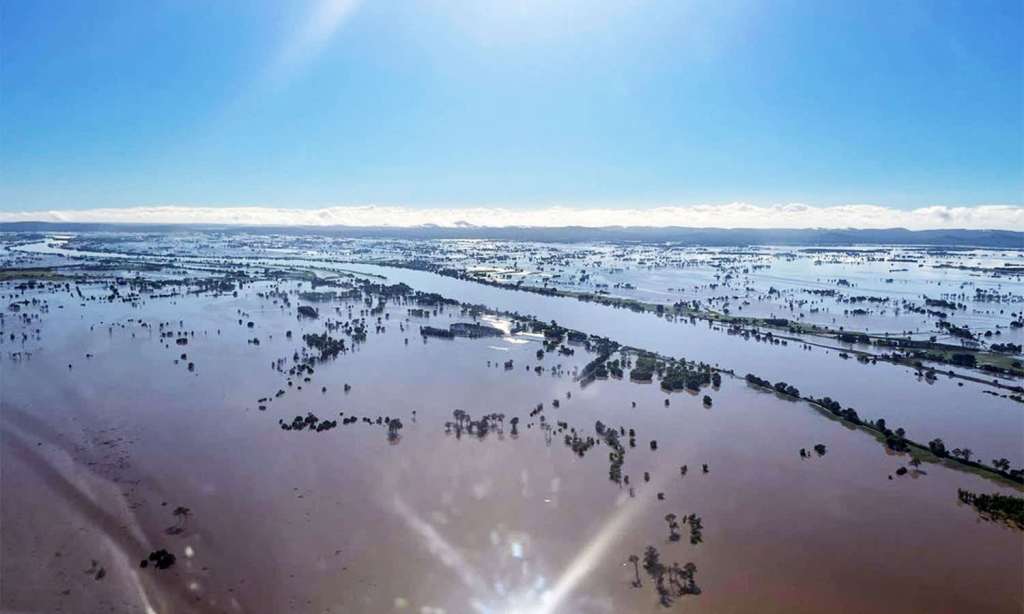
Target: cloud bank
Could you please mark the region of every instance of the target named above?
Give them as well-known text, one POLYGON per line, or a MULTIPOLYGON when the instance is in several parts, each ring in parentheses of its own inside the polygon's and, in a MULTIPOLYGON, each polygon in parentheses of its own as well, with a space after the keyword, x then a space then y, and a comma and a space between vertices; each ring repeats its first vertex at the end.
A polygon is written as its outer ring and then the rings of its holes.
POLYGON ((732 203, 720 205, 665 206, 650 208, 601 208, 579 207, 515 208, 502 207, 420 208, 397 206, 339 206, 315 209, 297 208, 186 206, 149 206, 125 208, 15 212, 0 211, 0 222, 38 221, 49 222, 194 224, 276 226, 414 227, 428 225, 443 227, 477 226, 482 227, 557 227, 576 226, 597 228, 614 226, 633 227, 756 228, 791 229, 814 228, 856 228, 860 229, 903 228, 914 230, 937 229, 988 229, 1024 231, 1024 207, 1004 205, 965 207, 932 206, 907 210, 871 205, 814 206, 801 204, 756 205, 732 203))

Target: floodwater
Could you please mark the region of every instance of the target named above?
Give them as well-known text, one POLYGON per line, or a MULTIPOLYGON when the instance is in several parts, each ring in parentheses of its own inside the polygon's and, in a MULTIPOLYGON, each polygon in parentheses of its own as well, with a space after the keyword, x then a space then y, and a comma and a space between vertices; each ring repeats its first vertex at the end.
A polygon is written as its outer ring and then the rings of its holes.
POLYGON ((999 341, 1019 342, 1024 330, 1009 327, 1010 314, 1024 309, 1023 251, 977 250, 943 253, 896 247, 871 249, 843 248, 820 250, 763 247, 738 249, 680 248, 657 248, 649 246, 532 246, 524 253, 505 249, 494 252, 465 245, 446 248, 432 260, 452 266, 449 255, 465 253, 470 262, 455 261, 454 267, 505 283, 521 281, 526 285, 585 292, 601 292, 618 297, 662 304, 695 300, 734 314, 761 317, 778 317, 872 333, 914 331, 948 337, 936 329, 933 314, 905 308, 904 302, 920 307, 924 297, 953 299, 966 307, 948 314, 956 324, 980 331, 999 331, 999 341), (487 266, 506 262, 511 251, 520 270, 487 266), (860 306, 868 313, 847 313, 860 306), (1017 273, 995 274, 996 268, 1017 273), (882 299, 878 302, 866 301, 867 297, 882 299))
MULTIPOLYGON (((969 448, 986 461, 1003 457, 1018 465, 1024 462, 1024 414, 1019 403, 983 391, 1006 392, 983 384, 941 375, 934 381, 917 375, 913 368, 885 363, 867 364, 840 357, 840 352, 790 341, 785 345, 760 342, 726 334, 723 326, 711 326, 706 321, 668 320, 651 315, 565 298, 504 289, 415 270, 358 263, 290 258, 225 258, 218 252, 217 258, 181 257, 178 262, 231 262, 250 267, 285 266, 361 272, 386 278, 389 283, 405 283, 418 290, 437 293, 466 303, 479 304, 498 310, 536 316, 542 320, 614 339, 622 344, 731 369, 741 376, 749 372, 773 382, 784 381, 797 386, 804 395, 833 398, 847 407, 853 407, 865 419, 885 418, 888 425, 903 427, 910 438, 924 442, 941 437, 950 449, 957 447, 969 448)), ((44 242, 19 248, 37 253, 99 258, 121 257, 139 260, 138 255, 79 251, 52 246, 44 242)), ((949 369, 940 365, 940 373, 949 369)))
MULTIPOLYGON (((931 464, 897 477, 909 459, 888 452, 871 437, 824 418, 806 403, 787 400, 727 376, 706 408, 698 396, 610 378, 583 386, 571 375, 594 357, 578 345, 572 357, 550 352, 538 361, 539 339, 530 335, 450 340, 419 337, 418 326, 471 320, 452 306, 427 319, 407 318, 408 303, 389 302, 381 333, 370 323, 367 342, 316 367, 309 383, 271 367, 281 358, 290 367, 303 334, 325 332, 325 320, 360 318, 363 302, 320 303, 321 319, 296 319, 298 282, 254 282, 232 296, 191 295, 124 301, 82 300, 70 292, 26 291, 22 298, 47 300, 23 310, 31 319, 6 318, 0 364, 3 497, 0 501, 2 610, 59 612, 650 612, 665 610, 643 568, 638 589, 627 557, 655 545, 663 562, 694 563, 701 594, 681 596, 669 609, 717 612, 926 611, 939 612, 1019 612, 1024 604, 1024 550, 1020 532, 985 520, 956 500, 957 487, 979 492, 1016 492, 974 475, 931 464), (630 485, 610 481, 607 444, 601 443, 579 458, 562 440, 565 434, 543 428, 540 415, 593 436, 596 422, 637 432, 622 469, 630 485), (340 421, 342 416, 399 417, 404 425, 395 441, 382 426, 360 422, 321 432, 282 430, 277 423, 310 412, 340 421), (473 415, 505 413, 503 432, 445 434, 455 408, 473 415), (665 514, 698 514, 704 522, 703 542, 670 541, 665 514), (161 547, 178 556, 171 569, 139 568, 139 561, 161 547), (275 288, 292 293, 287 307, 264 293, 275 288), (798 451, 820 443, 828 452, 802 459, 798 451), (173 342, 183 330, 191 333, 184 347, 173 342), (179 505, 191 511, 184 519, 171 513, 179 505), (511 433, 511 417, 521 418, 517 436, 511 433)), ((938 403, 927 421, 960 430, 948 398, 972 391, 941 380, 931 387, 892 367, 856 365, 800 349, 747 342, 698 327, 567 300, 504 291, 417 272, 346 265, 466 301, 531 314, 637 346, 750 371, 858 406, 867 395, 877 395, 887 417, 901 418, 891 400, 906 388, 938 403)), ((990 438, 978 447, 995 454, 1004 440, 975 423, 967 435, 990 438)), ((107 295, 105 284, 83 284, 86 297, 107 295)), ((973 404, 978 415, 1019 409, 973 404)))
POLYGON ((932 382, 915 375, 913 368, 881 363, 872 365, 841 359, 836 351, 816 347, 805 349, 793 341, 784 346, 755 341, 713 330, 707 322, 669 321, 655 316, 564 298, 509 290, 418 271, 361 264, 347 264, 345 269, 385 276, 390 283, 402 282, 422 291, 434 292, 472 304, 483 304, 496 309, 533 315, 546 321, 608 337, 626 345, 731 369, 741 376, 749 372, 774 382, 782 380, 797 386, 802 393, 820 397, 828 396, 856 409, 861 416, 871 419, 885 417, 888 423, 903 426, 914 440, 927 441, 937 437, 991 456, 1024 461, 1024 414, 1019 403, 980 392, 988 388, 973 382, 940 377, 932 382))

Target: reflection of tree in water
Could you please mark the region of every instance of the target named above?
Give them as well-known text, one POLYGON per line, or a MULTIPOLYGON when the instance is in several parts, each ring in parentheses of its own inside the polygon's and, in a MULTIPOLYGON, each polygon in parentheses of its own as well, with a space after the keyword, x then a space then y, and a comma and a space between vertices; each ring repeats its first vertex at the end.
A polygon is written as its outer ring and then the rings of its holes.
POLYGON ((703 542, 702 535, 702 519, 695 514, 689 514, 688 516, 684 516, 682 522, 689 525, 691 534, 690 537, 690 541, 693 546, 703 542))
POLYGON ((665 516, 665 519, 669 527, 670 533, 669 539, 673 542, 679 541, 680 537, 679 532, 678 534, 679 525, 676 514, 670 513, 665 516))
MULTIPOLYGON (((621 470, 626 451, 621 439, 626 433, 625 427, 614 428, 597 421, 595 425, 596 436, 587 436, 566 422, 550 423, 541 413, 544 406, 540 405, 529 413, 531 417, 539 417, 539 427, 546 445, 552 444, 554 434, 563 434, 565 445, 580 457, 602 441, 609 447, 609 476, 612 482, 629 484, 628 476, 622 475, 621 470)), ((702 591, 695 581, 696 565, 691 562, 681 565, 676 562, 668 565, 661 563, 659 550, 651 546, 646 549, 642 560, 645 572, 652 580, 659 597, 659 603, 666 607, 670 606, 678 599, 686 595, 699 595, 702 591)), ((488 414, 477 420, 464 410, 453 410, 453 420, 445 423, 445 432, 461 439, 463 433, 475 435, 481 439, 495 431, 501 434, 505 418, 504 414, 488 414)), ((695 545, 702 543, 702 519, 693 513, 680 516, 670 513, 665 516, 670 532, 670 541, 677 542, 681 539, 680 528, 686 524, 690 530, 690 544, 695 545)), ((640 569, 641 556, 629 555, 628 561, 634 568, 633 588, 642 588, 640 569)), ((519 417, 513 417, 511 421, 513 438, 518 435, 519 417)), ((681 475, 686 475, 688 469, 685 465, 679 468, 681 475)), ((658 493, 658 500, 664 500, 664 493, 658 493)), ((710 470, 705 463, 702 470, 706 473, 710 470)), ((632 438, 636 431, 630 429, 629 434, 632 438)))
POLYGON ((541 428, 544 440, 546 446, 550 447, 553 439, 552 428, 550 424, 546 422, 544 416, 541 416, 541 428))
POLYGON ((189 508, 182 506, 178 506, 173 510, 172 514, 176 519, 176 524, 166 529, 165 533, 169 535, 179 535, 184 533, 188 520, 191 516, 191 511, 189 508))
POLYGON ((629 562, 633 564, 634 568, 635 575, 635 579, 632 585, 636 588, 640 588, 642 585, 639 572, 639 557, 632 553, 629 557, 629 562))
POLYGON ((1012 495, 1004 495, 999 493, 985 494, 980 494, 958 488, 958 498, 960 502, 974 507, 981 518, 988 521, 1001 523, 1013 528, 1024 530, 1024 498, 1012 495))
POLYGON ((400 431, 403 427, 401 420, 397 418, 392 418, 387 422, 388 430, 388 434, 387 438, 389 443, 393 445, 397 444, 401 438, 400 431))
MULTIPOLYGON (((660 604, 665 607, 671 606, 675 600, 686 595, 698 595, 702 592, 695 582, 696 565, 689 561, 681 567, 677 562, 667 565, 660 561, 660 554, 656 548, 648 545, 643 557, 643 564, 645 571, 654 581, 660 604)), ((640 587, 639 573, 633 586, 640 587)), ((636 556, 632 555, 629 560, 633 562, 636 556)))
MULTIPOLYGON (((501 438, 503 437, 505 413, 493 413, 485 415, 478 420, 474 420, 471 415, 457 408, 453 413, 454 421, 445 422, 445 430, 446 434, 454 433, 457 439, 461 439, 463 432, 475 435, 480 439, 484 439, 489 433, 494 432, 501 438)), ((515 432, 515 424, 518 424, 518 419, 514 419, 513 431, 515 432)))

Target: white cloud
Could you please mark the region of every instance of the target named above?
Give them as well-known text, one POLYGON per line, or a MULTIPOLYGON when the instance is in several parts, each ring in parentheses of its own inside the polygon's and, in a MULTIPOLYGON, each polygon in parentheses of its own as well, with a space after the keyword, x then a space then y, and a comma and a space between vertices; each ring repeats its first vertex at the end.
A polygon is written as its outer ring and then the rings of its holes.
POLYGON ((1024 230, 1024 207, 1003 205, 964 207, 933 206, 907 210, 873 205, 814 206, 797 203, 767 205, 733 203, 721 205, 667 206, 648 208, 549 207, 545 208, 480 207, 460 208, 421 208, 397 206, 339 206, 315 209, 299 208, 184 206, 179 205, 54 211, 0 212, 0 222, 31 221, 128 223, 190 223, 247 225, 372 226, 410 227, 430 224, 445 227, 464 225, 495 227, 517 226, 536 227, 582 226, 587 227, 617 226, 751 228, 878 228, 939 229, 944 228, 1024 230))

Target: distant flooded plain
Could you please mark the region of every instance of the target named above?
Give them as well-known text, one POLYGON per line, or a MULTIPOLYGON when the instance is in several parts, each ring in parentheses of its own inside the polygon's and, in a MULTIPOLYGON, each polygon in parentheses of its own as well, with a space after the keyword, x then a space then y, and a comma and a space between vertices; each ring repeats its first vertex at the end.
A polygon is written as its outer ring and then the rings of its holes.
MULTIPOLYGON (((1024 543, 1020 529, 984 517, 956 497, 959 490, 1020 495, 1014 485, 937 463, 914 465, 867 433, 826 417, 810 404, 746 383, 744 373, 793 383, 806 393, 837 398, 924 441, 936 437, 1020 464, 1024 430, 1019 403, 981 392, 984 384, 942 377, 927 383, 907 367, 840 360, 832 350, 750 341, 696 324, 566 299, 501 289, 418 271, 368 265, 271 260, 246 262, 249 279, 211 290, 209 271, 137 271, 129 264, 83 272, 88 278, 1 282, 4 312, 0 361, 3 498, 1 502, 3 610, 70 612, 653 612, 669 610, 787 612, 855 611, 1018 612, 1024 605, 1024 543), (735 370, 697 392, 666 392, 658 384, 629 381, 638 355, 620 346, 610 357, 627 365, 625 376, 583 377, 603 346, 597 339, 550 341, 522 321, 418 293, 530 316, 636 348, 735 370), (480 324, 503 331, 478 338, 435 336, 455 322, 480 324), (162 549, 175 557, 166 569, 140 564, 162 549), (179 285, 130 284, 117 279, 181 280, 179 285), (322 354, 324 340, 346 341, 335 355, 322 354)), ((74 263, 93 267, 111 259, 98 254, 74 263)))
MULTIPOLYGON (((883 363, 865 364, 840 358, 841 349, 829 349, 791 341, 782 346, 725 334, 725 327, 702 321, 668 320, 651 315, 566 298, 514 291, 410 269, 368 264, 281 256, 270 259, 218 257, 179 257, 182 262, 231 262, 249 267, 288 266, 312 270, 361 272, 392 283, 405 283, 418 290, 438 293, 466 303, 484 305, 493 309, 532 316, 610 338, 630 346, 705 362, 740 374, 753 373, 772 382, 786 381, 817 397, 828 396, 854 408, 867 419, 885 418, 888 423, 898 425, 922 442, 940 437, 952 445, 971 449, 986 459, 1004 457, 1017 464, 1024 463, 1024 413, 1021 405, 992 392, 992 387, 974 381, 944 377, 926 379, 911 367, 883 363)), ((42 242, 17 248, 24 251, 81 257, 106 258, 113 256, 134 260, 166 261, 162 256, 77 251, 42 242)), ((1024 284, 1016 282, 1007 286, 1024 291, 1024 284)), ((1007 331, 1016 340, 1020 328, 1007 331)), ((1008 380, 1007 385, 1019 385, 1019 381, 1008 380)), ((857 344, 843 344, 850 349, 857 344)))

